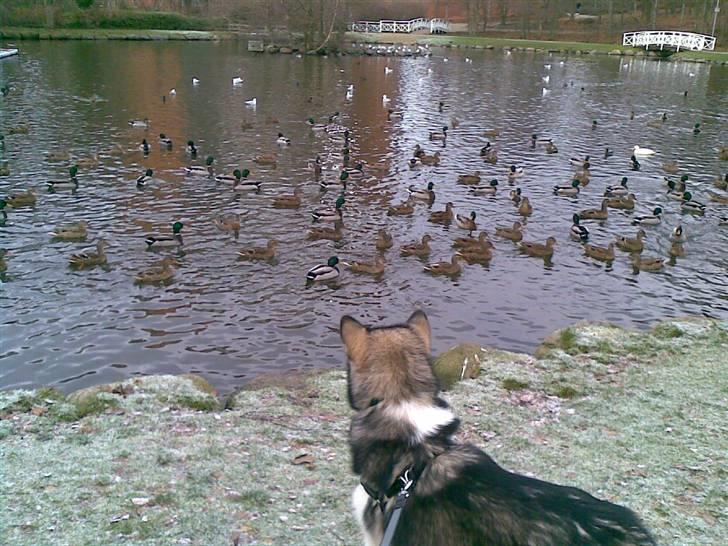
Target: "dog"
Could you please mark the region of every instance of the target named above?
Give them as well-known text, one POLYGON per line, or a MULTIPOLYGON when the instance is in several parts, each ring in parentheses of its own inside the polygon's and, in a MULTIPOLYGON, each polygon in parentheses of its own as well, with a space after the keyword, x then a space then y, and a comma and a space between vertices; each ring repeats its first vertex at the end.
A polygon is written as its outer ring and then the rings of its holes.
POLYGON ((430 362, 431 330, 426 314, 416 310, 405 324, 383 327, 366 327, 350 316, 341 318, 340 333, 347 355, 348 399, 354 411, 349 435, 353 472, 361 478, 352 496, 354 514, 362 529, 366 546, 379 546, 386 535, 391 546, 655 546, 656 542, 636 514, 629 509, 594 497, 580 489, 553 484, 505 470, 483 451, 473 445, 457 443, 453 438, 461 423, 444 400, 438 396, 439 386, 430 362))

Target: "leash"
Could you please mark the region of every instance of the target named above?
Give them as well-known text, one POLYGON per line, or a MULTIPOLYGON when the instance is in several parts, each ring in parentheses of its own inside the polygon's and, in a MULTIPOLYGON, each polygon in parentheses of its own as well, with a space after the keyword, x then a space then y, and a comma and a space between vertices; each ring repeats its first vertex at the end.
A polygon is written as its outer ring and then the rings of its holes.
POLYGON ((415 482, 410 476, 410 467, 399 478, 401 486, 396 498, 394 509, 387 523, 382 541, 379 546, 390 546, 398 525, 401 513, 408 501, 415 482))

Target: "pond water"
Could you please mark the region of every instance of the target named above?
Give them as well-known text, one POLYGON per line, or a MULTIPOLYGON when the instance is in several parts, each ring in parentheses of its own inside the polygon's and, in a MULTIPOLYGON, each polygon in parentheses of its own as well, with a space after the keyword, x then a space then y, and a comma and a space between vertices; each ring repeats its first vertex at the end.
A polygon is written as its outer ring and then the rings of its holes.
POLYGON ((0 82, 9 82, 14 90, 0 102, 0 120, 10 175, 0 178, 0 195, 31 188, 39 194, 35 208, 8 209, 8 219, 0 231, 0 247, 12 250, 0 289, 0 387, 20 387, 49 384, 68 390, 137 374, 199 372, 227 391, 264 372, 342 365, 344 358, 336 327, 342 314, 351 314, 368 323, 403 321, 415 307, 424 309, 432 321, 435 352, 466 340, 518 351, 531 351, 549 332, 584 318, 646 328, 659 318, 690 314, 728 318, 728 227, 718 226, 728 208, 709 201, 713 180, 728 168, 718 160, 718 146, 728 144, 728 68, 601 56, 579 57, 517 52, 435 50, 432 58, 327 58, 247 54, 242 43, 22 42, 20 57, 0 61, 0 82), (638 198, 635 212, 612 210, 606 222, 587 222, 593 243, 604 245, 617 234, 635 235, 630 216, 664 208, 663 223, 646 228, 645 255, 667 257, 672 229, 682 223, 687 236, 686 255, 657 273, 635 272, 624 252, 609 266, 585 257, 581 245, 568 239, 572 213, 599 206, 605 185, 618 183, 623 175, 638 198), (451 241, 465 231, 428 223, 427 205, 419 205, 412 217, 387 217, 386 206, 403 201, 409 184, 423 185, 435 182, 435 211, 451 200, 459 213, 476 211, 479 228, 489 232, 496 248, 490 265, 468 265, 456 280, 428 276, 419 258, 399 257, 398 246, 430 233, 433 261, 452 257, 451 241), (346 195, 343 241, 306 241, 311 209, 335 199, 335 190, 322 195, 306 163, 320 153, 325 176, 336 177, 342 145, 303 123, 310 115, 321 121, 336 111, 351 134, 352 163, 365 161, 369 183, 351 183, 346 195), (521 254, 512 242, 492 236, 494 227, 521 220, 508 197, 506 169, 512 163, 526 169, 516 183, 531 200, 535 211, 524 223, 526 241, 558 240, 551 264, 521 254), (337 284, 305 287, 305 271, 335 254, 343 260, 373 260, 375 233, 382 226, 392 231, 396 247, 385 253, 386 271, 381 280, 345 272, 337 284), (175 220, 183 221, 184 247, 174 281, 162 286, 136 286, 133 276, 163 256, 146 250, 145 233, 168 231, 175 220), (183 146, 189 138, 198 143, 199 159, 213 154, 218 172, 247 167, 262 186, 260 193, 234 195, 228 187, 203 178, 186 178, 181 169, 190 163, 183 146), (679 204, 664 197, 662 162, 677 161, 697 200, 709 204, 704 218, 681 214, 679 204), (592 182, 575 198, 553 196, 552 186, 571 182, 569 157, 592 156, 592 182), (108 267, 70 270, 67 258, 100 237, 109 240, 108 267), (46 193, 45 180, 64 177, 71 161, 62 159, 67 150, 73 158, 99 158, 80 167, 78 191, 46 193), (456 178, 477 170, 501 183, 496 197, 474 196, 456 178), (55 225, 80 220, 90 223, 87 243, 54 242, 48 233, 55 225), (278 239, 278 259, 273 263, 239 262, 237 249, 278 239), (218 231, 211 220, 220 212, 240 212, 243 223, 238 237, 218 231), (416 143, 443 157, 439 167, 407 168, 416 143), (485 164, 478 154, 489 129, 499 129, 497 165, 485 164), (303 205, 298 211, 271 208, 273 196, 303 188, 303 205), (654 159, 643 159, 640 173, 627 170, 634 144, 659 150, 654 159), (530 147, 531 133, 554 139, 560 153, 552 155, 530 147), (454 116, 460 121, 443 146, 428 140, 429 131, 451 124, 454 116), (133 180, 149 167, 159 180, 140 191, 133 180), (277 152, 277 168, 256 165, 254 156, 277 152), (382 94, 405 118, 388 122, 382 94), (156 136, 162 131, 175 142, 172 151, 160 150, 156 136), (129 127, 128 119, 151 119, 150 131, 129 127), (293 141, 289 148, 275 145, 279 130, 293 141), (146 158, 137 148, 145 136, 153 148, 146 158), (347 85, 354 84, 353 99, 345 100, 347 85), (690 130, 697 121, 703 125, 697 137, 690 130), (23 124, 29 133, 8 134, 23 124), (245 80, 241 87, 231 85, 237 75, 245 80), (244 104, 256 96, 255 110, 244 104), (603 159, 607 145, 615 156, 603 159), (654 123, 666 111, 666 123, 654 123))

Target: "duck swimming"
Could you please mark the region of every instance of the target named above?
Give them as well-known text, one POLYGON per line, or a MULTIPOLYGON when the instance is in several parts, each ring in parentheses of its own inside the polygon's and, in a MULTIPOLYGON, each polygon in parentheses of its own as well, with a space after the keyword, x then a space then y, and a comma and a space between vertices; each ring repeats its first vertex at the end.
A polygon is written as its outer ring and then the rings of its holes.
POLYGON ((69 168, 69 181, 48 181, 47 183, 49 192, 54 192, 60 190, 66 189, 70 189, 75 191, 79 186, 77 177, 78 169, 77 165, 73 165, 73 166, 69 168))
POLYGON ((492 179, 487 186, 477 186, 473 187, 469 190, 471 194, 478 195, 496 195, 498 183, 497 179, 492 179))
POLYGON ((514 242, 518 242, 522 240, 523 235, 522 230, 522 226, 520 222, 514 222, 511 228, 505 227, 495 227, 495 234, 499 236, 510 240, 514 242))
POLYGON ((611 241, 607 247, 603 247, 595 245, 589 244, 583 244, 584 254, 594 259, 601 261, 610 262, 615 259, 614 247, 614 243, 611 241))
POLYGON ((385 265, 384 259, 380 256, 376 256, 373 262, 359 262, 357 261, 349 263, 344 263, 350 271, 360 274, 365 274, 375 276, 379 276, 384 273, 385 265))
POLYGON ((199 176, 205 176, 211 179, 214 175, 214 171, 212 165, 214 161, 213 155, 206 158, 205 166, 194 165, 188 166, 184 168, 186 175, 198 177, 199 176))
POLYGON ((296 188, 293 193, 293 195, 281 195, 274 198, 272 205, 275 208, 296 209, 300 207, 302 199, 303 192, 300 188, 296 188))
POLYGON ((337 242, 342 240, 343 235, 340 222, 336 222, 333 228, 325 227, 312 227, 309 231, 307 238, 309 240, 329 240, 337 242))
POLYGON ((240 260, 255 261, 271 261, 275 256, 277 245, 277 241, 273 240, 269 240, 265 247, 255 247, 245 248, 238 251, 238 256, 240 260))
POLYGON ((417 188, 414 186, 410 186, 407 190, 411 199, 426 201, 432 203, 435 199, 435 194, 433 190, 434 185, 433 182, 429 182, 426 189, 417 188))
POLYGON ((143 175, 139 176, 136 180, 136 186, 141 188, 146 186, 148 184, 153 180, 153 169, 147 169, 143 175))
POLYGON ((420 243, 413 242, 413 243, 402 245, 400 248, 400 254, 403 256, 413 256, 424 257, 429 256, 430 252, 429 242, 433 239, 429 234, 425 234, 422 238, 420 243))
POLYGON ((168 248, 183 247, 183 242, 181 233, 183 226, 182 222, 177 221, 172 226, 172 236, 154 236, 150 235, 146 236, 145 241, 147 245, 147 249, 168 248))
POLYGON ((628 195, 629 191, 627 186, 628 178, 623 176, 619 185, 610 185, 605 189, 604 194, 605 197, 620 197, 628 195))
POLYGON ((603 198, 600 209, 589 209, 583 210, 578 213, 580 219, 592 219, 603 220, 607 219, 608 215, 607 207, 608 200, 603 198))
POLYGON ((521 241, 519 244, 519 248, 524 252, 530 256, 536 257, 549 258, 553 255, 553 248, 556 243, 556 239, 553 237, 549 237, 544 244, 533 242, 521 241))
POLYGON ((413 214, 414 210, 414 206, 412 200, 409 199, 403 203, 391 206, 388 208, 387 213, 388 216, 408 216, 413 214))
POLYGON ((476 214, 473 210, 469 216, 462 215, 458 214, 455 218, 457 227, 471 232, 477 229, 477 225, 475 221, 476 214))
POLYGON ((429 217, 429 221, 435 223, 449 224, 454 218, 453 208, 454 206, 452 202, 448 202, 444 211, 436 211, 431 213, 429 217))
POLYGON ((174 266, 177 262, 172 256, 167 256, 156 265, 142 271, 135 276, 135 283, 140 284, 151 284, 167 282, 171 280, 174 276, 174 266))
POLYGON ((554 186, 553 191, 555 195, 570 196, 574 196, 579 194, 580 188, 579 190, 580 181, 576 179, 569 185, 554 186))
POLYGON ((56 227, 54 231, 50 232, 50 235, 55 239, 64 241, 85 240, 87 236, 88 223, 85 221, 81 221, 64 225, 56 227))
POLYGON ((522 196, 518 209, 518 213, 522 216, 530 216, 533 212, 533 208, 529 201, 528 197, 522 196))
POLYGON ((79 253, 71 255, 69 259, 69 266, 78 268, 89 267, 106 264, 107 262, 107 257, 104 250, 108 247, 108 243, 104 239, 100 239, 97 243, 95 250, 87 249, 79 253))
POLYGON ((308 283, 332 280, 337 279, 340 275, 340 271, 338 267, 339 260, 337 256, 332 256, 327 262, 326 264, 320 264, 313 267, 307 272, 306 277, 308 283))
POLYGON ((279 132, 278 135, 276 142, 279 146, 288 146, 291 144, 291 140, 283 135, 283 133, 279 132))
POLYGON ((425 272, 435 275, 440 275, 452 277, 459 275, 462 269, 460 263, 462 257, 455 253, 449 262, 445 261, 437 262, 428 264, 423 268, 425 272))
POLYGON ((706 206, 703 204, 696 201, 692 200, 692 194, 686 191, 683 196, 683 200, 681 204, 681 211, 693 214, 702 215, 705 213, 706 206))
POLYGON ((570 236, 572 240, 584 241, 588 240, 589 236, 589 230, 584 226, 580 225, 580 218, 578 214, 575 214, 572 216, 573 224, 570 230, 570 236))
POLYGON ((375 246, 377 250, 383 251, 388 249, 393 246, 393 239, 391 235, 384 229, 380 229, 378 232, 377 237, 375 241, 375 246))
POLYGON ((630 159, 630 169, 634 171, 639 171, 641 167, 640 163, 637 159, 635 155, 632 155, 630 159))
POLYGON ((312 217, 314 222, 320 221, 329 222, 340 222, 342 219, 342 208, 345 203, 345 200, 343 196, 339 196, 335 203, 334 209, 327 208, 315 210, 311 212, 312 217))
POLYGON ((655 207, 652 214, 643 215, 634 217, 632 221, 632 225, 656 225, 661 223, 662 216, 662 211, 661 207, 655 207))
POLYGON ((643 240, 646 236, 645 230, 640 229, 634 238, 618 235, 615 241, 618 248, 623 251, 641 253, 644 247, 643 240))

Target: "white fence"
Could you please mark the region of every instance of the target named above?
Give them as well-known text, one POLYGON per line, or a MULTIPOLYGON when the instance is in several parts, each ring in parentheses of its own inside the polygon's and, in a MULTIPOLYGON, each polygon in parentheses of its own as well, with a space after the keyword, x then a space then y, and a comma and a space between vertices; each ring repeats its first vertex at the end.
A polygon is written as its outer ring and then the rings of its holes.
POLYGON ((678 51, 684 49, 699 51, 715 49, 716 38, 712 36, 680 31, 639 31, 623 33, 623 46, 643 47, 648 48, 651 46, 657 47, 661 50, 665 47, 674 48, 678 51))
POLYGON ((375 33, 381 33, 386 32, 395 33, 411 33, 420 30, 429 30, 430 33, 446 33, 449 29, 449 22, 443 19, 431 19, 420 18, 407 21, 386 20, 374 21, 358 21, 350 24, 349 29, 356 32, 375 33))

